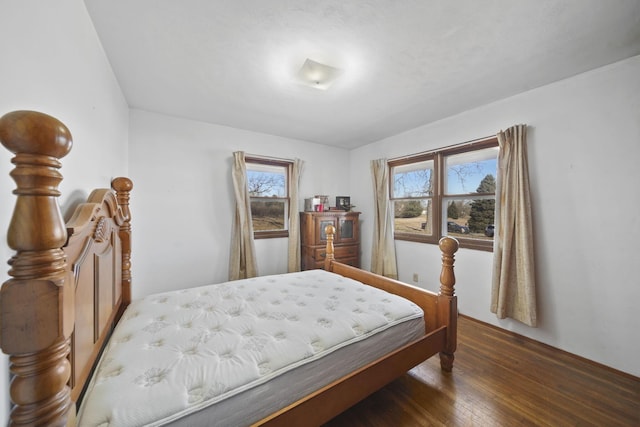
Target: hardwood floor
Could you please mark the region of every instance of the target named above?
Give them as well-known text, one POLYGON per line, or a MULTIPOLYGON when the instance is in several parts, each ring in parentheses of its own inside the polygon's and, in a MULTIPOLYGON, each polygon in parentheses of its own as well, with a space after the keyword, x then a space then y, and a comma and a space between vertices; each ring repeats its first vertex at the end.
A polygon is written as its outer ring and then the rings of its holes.
POLYGON ((465 317, 459 317, 458 344, 453 374, 441 373, 438 357, 433 358, 419 365, 407 374, 327 423, 324 427, 428 426, 640 426, 640 379, 625 375, 549 347, 509 333, 465 317))

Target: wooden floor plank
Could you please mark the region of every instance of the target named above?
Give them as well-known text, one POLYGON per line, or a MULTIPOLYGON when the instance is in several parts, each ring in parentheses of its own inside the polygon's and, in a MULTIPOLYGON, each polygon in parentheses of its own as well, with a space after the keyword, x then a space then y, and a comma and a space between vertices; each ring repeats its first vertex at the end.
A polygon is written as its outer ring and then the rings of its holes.
POLYGON ((329 422, 324 427, 449 426, 640 426, 640 379, 604 367, 550 347, 465 317, 461 315, 458 326, 458 345, 453 374, 441 372, 438 358, 433 358, 419 365, 408 373, 329 422))

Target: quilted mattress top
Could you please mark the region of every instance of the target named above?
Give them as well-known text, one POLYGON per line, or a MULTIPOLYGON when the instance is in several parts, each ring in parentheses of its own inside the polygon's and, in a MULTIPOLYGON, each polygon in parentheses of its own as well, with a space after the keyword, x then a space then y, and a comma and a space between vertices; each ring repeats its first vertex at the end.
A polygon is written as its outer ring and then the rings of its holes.
POLYGON ((153 295, 134 302, 127 309, 111 338, 87 391, 78 414, 78 425, 96 427, 161 425, 215 403, 338 349, 402 322, 422 316, 422 310, 410 301, 341 276, 321 270, 254 278, 153 295))

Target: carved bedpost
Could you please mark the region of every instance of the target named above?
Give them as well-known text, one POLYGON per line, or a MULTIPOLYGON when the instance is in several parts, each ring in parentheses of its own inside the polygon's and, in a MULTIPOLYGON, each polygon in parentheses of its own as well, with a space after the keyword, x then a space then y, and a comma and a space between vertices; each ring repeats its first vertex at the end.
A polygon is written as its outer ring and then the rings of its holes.
POLYGON ((330 224, 325 227, 326 241, 327 239, 326 245, 326 249, 325 264, 324 268, 326 271, 330 271, 331 260, 332 261, 335 259, 334 254, 334 246, 333 241, 334 243, 335 227, 330 224))
MULTIPOLYGON (((121 311, 129 305, 131 301, 131 216, 129 206, 130 193, 133 188, 133 183, 129 178, 123 177, 117 177, 112 182, 112 187, 116 192, 118 204, 124 215, 123 222, 120 226, 119 236, 122 244, 122 296, 123 302, 121 311)), ((120 316, 122 312, 117 315, 120 316)))
POLYGON ((58 170, 61 166, 59 160, 70 151, 72 144, 71 134, 63 124, 53 117, 33 111, 16 111, 0 117, 0 142, 16 156, 11 161, 16 165, 11 174, 17 185, 15 207, 7 235, 8 245, 17 252, 9 261, 11 278, 4 283, 0 292, 1 342, 2 351, 10 356, 10 370, 13 375, 10 388, 11 400, 15 405, 11 413, 10 426, 64 426, 74 415, 68 383, 70 377, 69 350, 74 318, 74 300, 73 285, 66 275, 66 259, 61 247, 65 244, 67 233, 56 198, 60 195, 57 187, 63 178, 58 170))
POLYGON ((447 333, 447 342, 445 347, 445 351, 440 352, 440 356, 441 368, 448 373, 452 370, 454 359, 454 354, 457 344, 457 300, 454 289, 455 282, 454 265, 454 255, 460 246, 456 238, 444 237, 439 242, 439 246, 442 253, 442 268, 440 278, 441 285, 439 294, 438 313, 440 324, 448 324, 447 333))

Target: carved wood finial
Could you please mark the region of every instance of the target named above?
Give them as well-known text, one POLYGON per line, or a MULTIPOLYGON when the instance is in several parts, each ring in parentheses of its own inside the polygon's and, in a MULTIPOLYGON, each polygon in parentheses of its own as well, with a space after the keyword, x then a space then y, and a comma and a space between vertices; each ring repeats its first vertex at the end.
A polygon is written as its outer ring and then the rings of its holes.
POLYGON ((131 301, 131 216, 129 207, 130 193, 133 188, 133 182, 129 178, 123 177, 116 177, 112 182, 112 187, 116 192, 118 204, 124 216, 123 222, 120 226, 119 236, 122 244, 122 286, 123 297, 122 311, 131 301))
POLYGON ((334 242, 335 228, 331 223, 325 227, 325 233, 327 242, 326 243, 325 270, 329 271, 329 267, 331 263, 331 261, 335 259, 334 252, 334 242))
POLYGON ((22 110, 8 113, 0 118, 0 142, 10 151, 16 154, 30 154, 54 157, 60 159, 70 152, 72 145, 71 133, 65 125, 54 117, 39 112, 22 110))
POLYGON ((131 179, 124 177, 118 177, 113 179, 111 185, 112 189, 116 192, 117 201, 118 205, 124 216, 122 219, 123 224, 120 224, 130 231, 130 224, 131 216, 129 207, 130 193, 133 188, 133 183, 131 179))
POLYGON ((457 251, 459 247, 459 242, 454 238, 446 236, 439 240, 439 247, 442 252, 442 268, 440 278, 440 284, 441 282, 440 290, 441 294, 448 296, 454 296, 455 275, 454 272, 454 255, 457 251))
POLYGON ((66 259, 61 247, 65 244, 67 233, 56 199, 59 195, 58 186, 62 179, 59 160, 70 151, 72 144, 71 134, 64 124, 49 115, 31 111, 16 111, 0 117, 0 142, 16 156, 11 160, 16 166, 10 174, 18 186, 13 193, 18 196, 7 234, 8 245, 17 252, 9 262, 11 278, 4 283, 0 292, 0 312, 2 328, 0 339, 0 346, 5 353, 10 355, 10 369, 13 374, 10 390, 11 399, 15 405, 11 413, 11 426, 34 425, 64 426, 72 406, 68 384, 71 370, 68 359, 74 314, 73 286, 66 278, 66 259))
POLYGON ((132 180, 126 177, 118 177, 113 179, 112 184, 112 188, 118 192, 123 192, 123 195, 126 191, 127 195, 133 188, 133 184, 132 180))

